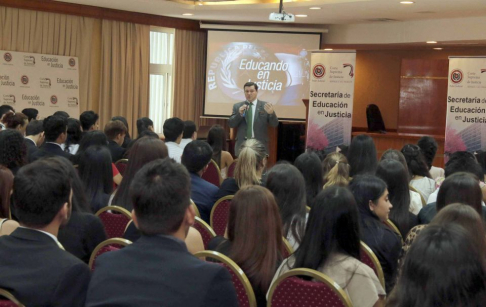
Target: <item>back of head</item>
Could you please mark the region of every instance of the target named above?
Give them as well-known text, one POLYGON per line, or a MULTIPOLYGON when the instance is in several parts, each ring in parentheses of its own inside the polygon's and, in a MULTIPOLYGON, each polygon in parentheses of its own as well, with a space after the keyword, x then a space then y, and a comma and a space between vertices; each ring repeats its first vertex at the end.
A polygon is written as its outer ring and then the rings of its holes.
POLYGON ((197 130, 196 124, 192 121, 184 121, 183 139, 184 138, 189 139, 187 138, 192 138, 193 135, 197 130))
POLYGON ((478 162, 481 166, 482 168, 483 174, 486 174, 486 152, 479 152, 481 153, 476 154, 476 158, 478 162))
POLYGON ((332 186, 321 191, 316 197, 313 208, 310 212, 303 241, 295 253, 296 261, 293 268, 308 268, 316 270, 325 265, 331 254, 339 252, 355 258, 359 260, 360 248, 360 237, 358 213, 356 202, 352 194, 347 188, 338 186, 332 186))
POLYGON ((383 194, 387 188, 386 183, 381 179, 373 175, 358 175, 351 180, 349 187, 355 199, 361 219, 370 219, 374 220, 379 221, 378 217, 370 210, 370 201, 375 203, 383 194))
POLYGON ((14 112, 15 114, 15 111, 13 107, 9 105, 1 105, 0 108, 0 118, 5 114, 9 112, 14 112))
POLYGON ((244 142, 241 147, 240 153, 238 157, 237 163, 235 167, 235 172, 234 174, 236 182, 240 188, 249 185, 259 184, 261 179, 261 172, 264 167, 264 160, 267 156, 265 146, 260 142, 255 139, 251 139, 244 142))
POLYGON ((6 166, 7 168, 11 169, 22 166, 26 163, 26 146, 24 143, 24 137, 18 130, 8 129, 6 130, 0 131, 0 165, 6 166))
POLYGON ((304 233, 305 228, 306 202, 306 197, 305 182, 302 175, 296 167, 290 164, 277 164, 267 173, 266 186, 273 194, 278 205, 283 226, 284 237, 288 237, 289 233, 300 243, 304 233))
POLYGON ((483 306, 486 299, 486 292, 485 253, 480 246, 476 246, 467 230, 455 223, 445 225, 430 225, 423 230, 411 246, 408 252, 397 284, 387 302, 387 306, 399 307, 418 306, 425 307, 446 306, 450 307, 483 306))
POLYGON ((96 131, 90 131, 84 134, 81 140, 79 149, 77 155, 80 154, 85 151, 88 147, 93 146, 107 146, 108 142, 108 140, 105 134, 101 131, 100 131, 94 130, 96 131))
POLYGON ((412 144, 408 144, 403 147, 401 151, 405 158, 407 163, 409 173, 411 177, 416 176, 430 177, 429 169, 426 163, 425 159, 421 150, 417 145, 412 144))
POLYGON ((323 176, 321 162, 319 158, 316 153, 310 152, 305 152, 297 157, 294 164, 304 177, 306 186, 306 198, 308 206, 312 206, 312 203, 317 194, 322 190, 323 186, 323 176))
POLYGON ((67 148, 72 144, 79 144, 83 135, 82 133, 80 121, 74 118, 68 118, 67 121, 67 133, 66 148, 67 148))
POLYGON ((260 186, 247 186, 240 189, 235 195, 231 203, 230 208, 228 224, 228 239, 232 242, 229 257, 233 260, 241 267, 252 283, 254 287, 259 288, 262 292, 266 293, 275 273, 277 263, 281 260, 281 252, 283 252, 283 243, 282 236, 281 221, 278 208, 273 195, 269 190, 260 186))
POLYGON ((130 187, 129 199, 132 203, 138 223, 138 227, 141 233, 145 235, 159 235, 157 234, 169 235, 177 231, 183 222, 186 211, 190 204, 190 178, 184 167, 170 159, 157 159, 147 164, 141 168, 134 178, 130 187))
POLYGON ((143 118, 139 118, 136 123, 138 135, 147 130, 149 130, 149 126, 153 128, 154 125, 153 122, 150 118, 146 117, 141 117, 143 118))
POLYGON ((127 121, 125 117, 121 116, 115 116, 110 120, 114 121, 118 121, 117 120, 122 122, 125 126, 127 130, 127 135, 129 135, 129 126, 127 121))
POLYGON ((26 108, 22 110, 22 113, 27 116, 29 122, 33 120, 36 120, 39 113, 37 109, 33 108, 26 108))
POLYGON ((210 129, 208 133, 207 140, 208 143, 212 148, 214 152, 222 152, 220 151, 224 149, 224 146, 226 141, 226 137, 225 132, 222 126, 218 125, 213 125, 210 129))
POLYGON ((123 135, 127 133, 127 129, 123 122, 122 122, 118 120, 114 120, 109 122, 105 125, 104 132, 109 140, 114 140, 119 134, 123 135))
POLYGON ((441 185, 438 193, 436 205, 437 211, 439 211, 447 205, 455 203, 462 203, 470 206, 474 208, 478 214, 482 215, 482 192, 477 178, 472 174, 463 172, 459 172, 447 177, 441 185))
POLYGON ((375 145, 373 140, 369 135, 362 134, 353 138, 350 146, 348 152, 347 158, 350 165, 350 176, 353 177, 359 174, 374 174, 376 169, 377 163, 377 154, 375 145))
POLYGON ((380 161, 387 160, 394 160, 400 162, 404 167, 408 174, 408 167, 407 162, 404 156, 400 151, 393 149, 388 149, 383 153, 381 158, 380 161))
POLYGON ((54 116, 55 115, 47 117, 43 122, 45 135, 46 142, 55 142, 62 133, 66 133, 67 129, 67 119, 63 118, 64 117, 54 116))
POLYGON ((70 116, 67 112, 63 111, 57 111, 51 116, 56 116, 66 119, 70 118, 70 116))
POLYGON ((421 137, 418 141, 417 144, 420 148, 423 154, 428 167, 430 169, 432 165, 434 159, 438 148, 438 145, 436 141, 433 137, 427 136, 423 136, 425 137, 421 137))
POLYGON ((13 183, 14 177, 12 173, 9 169, 5 167, 0 165, 0 218, 9 218, 10 204, 10 199, 13 183))
POLYGON ((34 136, 44 132, 43 120, 33 120, 27 125, 26 130, 26 136, 34 136))
POLYGON ((79 175, 85 187, 86 193, 91 203, 100 203, 95 201, 101 201, 103 194, 111 194, 113 187, 113 179, 111 155, 108 149, 104 146, 94 145, 96 146, 91 146, 80 155, 79 166, 79 175))
POLYGON ((181 162, 187 169, 191 173, 197 173, 202 170, 207 166, 211 159, 212 155, 212 150, 208 143, 204 141, 200 140, 194 140, 187 144, 184 149, 183 154, 181 158, 181 162))
POLYGON ((445 165, 445 176, 446 178, 455 173, 460 172, 468 172, 473 174, 479 178, 477 179, 483 180, 484 175, 482 171, 481 167, 477 161, 475 156, 472 153, 464 151, 457 151, 450 155, 448 162, 445 165))
POLYGON ((78 170, 74 168, 73 164, 68 160, 64 158, 57 158, 57 162, 59 162, 60 167, 67 173, 71 181, 71 187, 73 192, 72 201, 72 212, 83 212, 92 213, 90 206, 86 197, 83 183, 82 183, 78 173, 78 170))
POLYGON ((336 152, 328 154, 326 158, 322 161, 322 166, 324 177, 324 188, 334 185, 347 185, 349 180, 349 166, 348 162, 346 158, 343 154, 336 152))
POLYGON ((28 120, 27 116, 22 113, 9 113, 5 115, 3 122, 4 122, 6 127, 10 129, 15 129, 20 126, 21 127, 27 126, 28 120))
POLYGON ((34 228, 41 228, 50 224, 56 216, 65 203, 70 203, 71 181, 68 173, 63 170, 58 160, 63 158, 48 158, 36 161, 20 169, 14 180, 13 196, 15 213, 21 225, 34 228))
POLYGON ((179 136, 183 133, 184 129, 184 122, 179 118, 175 117, 167 119, 164 123, 163 128, 163 133, 165 137, 166 142, 175 142, 179 136))
POLYGON ((95 112, 90 110, 91 111, 86 111, 81 114, 80 116, 80 120, 83 131, 87 131, 92 130, 92 127, 97 124, 96 123, 98 120, 99 116, 95 112))

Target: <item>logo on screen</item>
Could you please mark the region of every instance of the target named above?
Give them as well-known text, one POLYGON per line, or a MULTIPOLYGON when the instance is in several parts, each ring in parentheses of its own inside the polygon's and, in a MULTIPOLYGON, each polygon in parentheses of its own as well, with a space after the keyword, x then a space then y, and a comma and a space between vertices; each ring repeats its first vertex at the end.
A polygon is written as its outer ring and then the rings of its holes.
POLYGON ((313 74, 315 78, 319 79, 325 76, 326 71, 325 66, 324 66, 321 64, 316 64, 313 68, 313 74))
POLYGON ((58 100, 57 96, 53 95, 50 97, 50 100, 51 104, 57 104, 58 100))
POLYGON ((72 68, 73 67, 76 65, 76 62, 74 58, 70 58, 69 60, 69 64, 72 68))
POLYGON ((463 72, 461 70, 457 69, 456 69, 452 71, 450 77, 451 81, 456 84, 461 83, 463 79, 463 72))
POLYGON ((6 52, 4 55, 4 59, 6 62, 10 62, 12 59, 12 55, 10 53, 6 52))
POLYGON ((344 63, 343 66, 343 68, 350 67, 350 70, 349 75, 352 79, 354 76, 354 69, 353 65, 348 63, 344 63))
POLYGON ((28 76, 24 75, 21 77, 21 83, 25 85, 27 85, 29 83, 29 79, 28 76))

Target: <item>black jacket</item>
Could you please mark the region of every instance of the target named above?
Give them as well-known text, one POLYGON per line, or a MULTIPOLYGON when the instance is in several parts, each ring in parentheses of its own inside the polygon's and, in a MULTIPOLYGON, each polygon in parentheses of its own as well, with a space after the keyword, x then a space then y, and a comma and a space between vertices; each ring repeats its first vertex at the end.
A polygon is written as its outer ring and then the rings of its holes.
POLYGON ((29 161, 32 162, 38 159, 45 157, 60 156, 69 159, 72 155, 63 151, 61 147, 59 145, 51 143, 44 143, 39 149, 39 150, 35 152, 30 156, 29 157, 29 161))

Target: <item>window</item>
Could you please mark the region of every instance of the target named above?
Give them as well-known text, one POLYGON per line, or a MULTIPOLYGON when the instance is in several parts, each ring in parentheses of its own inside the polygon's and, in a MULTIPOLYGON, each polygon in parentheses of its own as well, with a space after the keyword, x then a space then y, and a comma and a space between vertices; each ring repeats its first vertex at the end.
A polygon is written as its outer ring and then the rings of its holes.
POLYGON ((173 83, 174 39, 175 29, 152 27, 150 34, 150 82, 149 105, 149 117, 153 120, 155 132, 161 133, 164 121, 172 116, 173 83))

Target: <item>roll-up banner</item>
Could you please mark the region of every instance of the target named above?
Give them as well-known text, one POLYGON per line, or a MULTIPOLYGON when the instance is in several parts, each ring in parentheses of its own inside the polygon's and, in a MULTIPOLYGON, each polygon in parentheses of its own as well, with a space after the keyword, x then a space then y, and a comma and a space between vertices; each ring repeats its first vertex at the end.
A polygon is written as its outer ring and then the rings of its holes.
POLYGON ((57 111, 64 111, 74 118, 79 118, 79 62, 77 57, 62 56, 8 51, 0 51, 0 104, 7 104, 12 106, 17 112, 21 112, 25 108, 34 108, 38 110, 41 118, 47 117, 57 111))
POLYGON ((352 115, 354 95, 355 64, 356 60, 356 51, 314 51, 311 55, 311 76, 309 102, 309 108, 307 128, 306 146, 306 150, 330 152, 335 150, 336 146, 344 144, 348 146, 351 140, 352 120, 352 115))
POLYGON ((445 137, 445 147, 444 149, 446 157, 456 151, 468 151, 472 152, 486 149, 486 56, 481 57, 449 57, 449 67, 446 128, 445 137))

